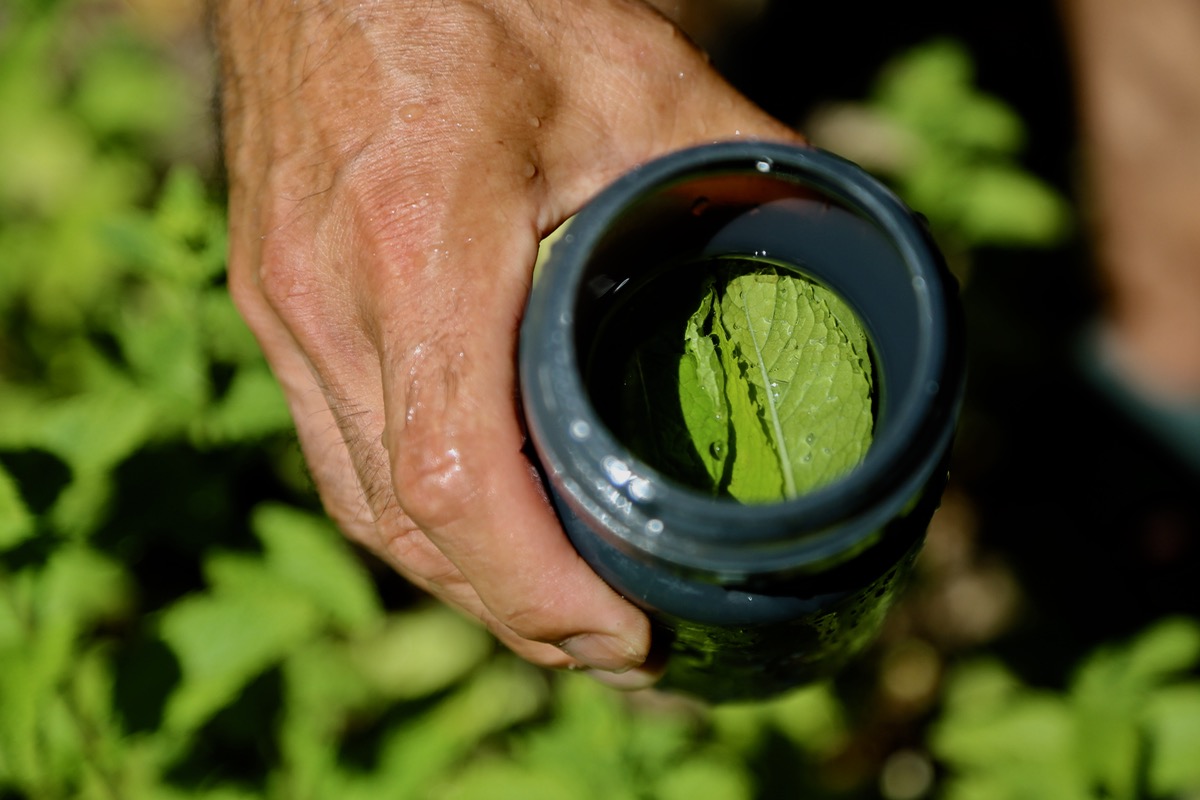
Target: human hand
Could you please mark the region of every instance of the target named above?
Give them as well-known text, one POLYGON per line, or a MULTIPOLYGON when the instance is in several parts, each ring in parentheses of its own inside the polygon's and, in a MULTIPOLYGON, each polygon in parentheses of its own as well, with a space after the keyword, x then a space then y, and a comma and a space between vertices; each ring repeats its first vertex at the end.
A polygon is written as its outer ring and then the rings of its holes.
POLYGON ((795 134, 760 111, 723 82, 671 23, 634 0, 380 0, 366 3, 221 0, 217 13, 223 80, 223 123, 230 182, 230 290, 282 384, 308 464, 327 510, 344 531, 415 584, 485 623, 512 650, 538 665, 629 672, 614 680, 630 687, 650 683, 648 620, 600 580, 571 548, 526 457, 515 375, 516 340, 539 240, 614 178, 641 162, 683 146, 740 136, 796 140, 795 134))

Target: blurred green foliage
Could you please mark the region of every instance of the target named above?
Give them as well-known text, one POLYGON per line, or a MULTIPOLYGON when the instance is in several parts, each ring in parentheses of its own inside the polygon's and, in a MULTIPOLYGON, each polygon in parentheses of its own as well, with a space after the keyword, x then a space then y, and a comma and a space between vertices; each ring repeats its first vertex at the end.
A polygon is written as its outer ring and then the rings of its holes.
POLYGON ((1193 619, 1166 619, 1126 644, 1099 649, 1081 662, 1065 691, 1053 692, 1027 687, 1002 664, 991 659, 962 665, 946 688, 942 718, 934 725, 930 740, 933 750, 952 771, 943 795, 949 800, 1015 800, 1037 796, 1076 800, 1196 797, 1200 783, 1200 683, 1193 674, 1200 663, 1200 624, 1193 619))
MULTIPOLYGON (((741 798, 872 796, 872 775, 835 785, 821 778, 855 739, 856 717, 827 685, 805 688, 771 703, 705 708, 678 699, 620 695, 577 675, 548 675, 498 651, 487 633, 439 606, 405 598, 384 602, 397 591, 316 512, 296 462, 283 398, 224 290, 224 211, 215 180, 177 152, 177 143, 204 112, 207 74, 195 75, 170 58, 170 47, 103 2, 17 0, 0 11, 0 632, 0 798, 210 798, 446 798, 737 800, 741 798)), ((1194 677, 1200 634, 1192 622, 1170 621, 1128 644, 1093 654, 1064 692, 1026 687, 999 662, 969 663, 953 674, 928 744, 948 774, 941 793, 951 799, 1183 797, 1200 792, 1200 683, 1194 677)), ((965 116, 926 107, 925 83, 966 92, 960 54, 939 69, 925 63, 887 77, 878 102, 933 137, 950 135, 971 153, 1008 152, 1018 136, 1011 112, 989 100, 965 116)), ((1001 237, 984 199, 955 217, 972 242, 1001 237)), ((914 178, 914 197, 987 196, 989 189, 954 193, 914 178)), ((978 181, 1019 187, 1026 178, 1007 173, 978 181)), ((1015 229, 1050 223, 1008 221, 1015 229)))
POLYGON ((937 39, 911 49, 885 64, 865 100, 826 108, 812 119, 812 134, 817 143, 842 153, 886 179, 909 204, 926 216, 935 235, 958 272, 964 271, 971 249, 986 246, 1043 247, 1061 242, 1072 229, 1072 214, 1064 198, 1047 183, 1026 171, 1019 162, 1026 135, 1024 122, 1007 104, 976 87, 971 53, 957 40, 937 39))
POLYGON ((907 138, 907 154, 891 171, 900 192, 912 206, 923 211, 943 237, 950 235, 969 248, 985 245, 1046 245, 1060 240, 1069 229, 1070 215, 1064 200, 1046 184, 1028 173, 1015 161, 1025 143, 1024 123, 1006 104, 975 88, 971 56, 960 43, 941 39, 916 48, 885 67, 873 91, 871 105, 907 138))

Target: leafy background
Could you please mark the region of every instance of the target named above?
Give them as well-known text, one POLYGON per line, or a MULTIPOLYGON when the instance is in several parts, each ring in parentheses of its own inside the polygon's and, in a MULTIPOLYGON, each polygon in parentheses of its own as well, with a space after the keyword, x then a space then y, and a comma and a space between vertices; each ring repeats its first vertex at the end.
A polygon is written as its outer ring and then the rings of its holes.
POLYGON ((576 675, 545 674, 501 652, 483 631, 424 599, 345 544, 320 513, 302 469, 279 393, 225 292, 222 192, 211 133, 211 65, 198 4, 182 1, 8 0, 0 13, 0 797, 11 798, 605 798, 948 798, 952 800, 1200 797, 1200 699, 1195 476, 1130 425, 1077 375, 1074 336, 1097 308, 1082 224, 1070 205, 1073 154, 1070 101, 1054 20, 1030 1, 984 17, 953 6, 885 11, 868 34, 845 10, 745 5, 760 16, 712 52, 730 77, 770 110, 883 175, 929 217, 963 282, 971 332, 972 387, 949 488, 911 588, 877 648, 839 678, 769 702, 712 708, 654 693, 619 695, 576 675))

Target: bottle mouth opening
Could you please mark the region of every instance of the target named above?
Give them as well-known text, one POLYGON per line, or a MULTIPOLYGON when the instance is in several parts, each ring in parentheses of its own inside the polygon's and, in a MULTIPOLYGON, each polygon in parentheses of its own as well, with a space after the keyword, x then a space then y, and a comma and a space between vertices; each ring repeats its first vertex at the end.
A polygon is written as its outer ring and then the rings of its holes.
POLYGON ((930 450, 940 463, 958 399, 960 378, 951 363, 956 346, 945 300, 955 289, 920 220, 887 189, 851 163, 818 149, 758 142, 733 142, 680 151, 638 168, 609 187, 573 219, 540 272, 534 292, 546 293, 553 335, 522 353, 522 368, 539 372, 526 388, 526 403, 538 401, 554 383, 554 414, 564 423, 533 432, 546 460, 573 463, 590 476, 567 499, 601 516, 623 546, 696 564, 731 566, 734 553, 764 555, 801 548, 814 558, 833 557, 873 535, 917 493, 934 471, 930 450), (640 460, 598 413, 584 375, 604 317, 634 284, 665 264, 729 257, 763 260, 827 287, 851 308, 868 332, 875 379, 874 438, 858 466, 812 491, 774 502, 748 503, 704 493, 640 460))

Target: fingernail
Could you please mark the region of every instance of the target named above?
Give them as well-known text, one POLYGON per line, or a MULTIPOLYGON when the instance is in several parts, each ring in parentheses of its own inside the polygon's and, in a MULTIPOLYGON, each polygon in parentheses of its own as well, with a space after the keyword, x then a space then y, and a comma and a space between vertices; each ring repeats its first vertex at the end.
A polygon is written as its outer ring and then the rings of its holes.
POLYGON ((625 641, 615 636, 603 634, 583 634, 567 640, 559 644, 560 649, 578 661, 584 666, 592 669, 615 673, 623 673, 640 664, 643 659, 637 651, 625 641))

